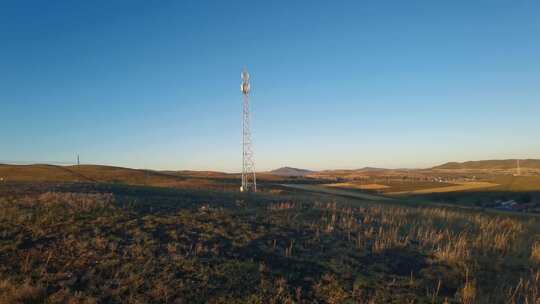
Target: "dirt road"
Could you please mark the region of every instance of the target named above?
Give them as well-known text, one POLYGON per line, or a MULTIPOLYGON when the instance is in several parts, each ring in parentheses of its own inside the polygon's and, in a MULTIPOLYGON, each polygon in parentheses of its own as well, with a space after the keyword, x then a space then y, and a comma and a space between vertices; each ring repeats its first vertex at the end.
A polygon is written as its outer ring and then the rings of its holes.
MULTIPOLYGON (((281 184, 281 186, 292 189, 296 189, 304 191, 327 194, 372 201, 399 203, 406 203, 406 201, 398 197, 392 198, 381 196, 357 192, 358 191, 339 189, 330 189, 320 185, 294 184, 281 184)), ((512 211, 500 210, 489 208, 484 208, 472 206, 468 206, 446 203, 428 201, 424 201, 421 203, 415 203, 415 205, 421 206, 420 205, 437 207, 458 208, 456 209, 473 210, 483 212, 488 212, 498 214, 527 215, 540 216, 540 214, 534 213, 523 213, 512 211)))
POLYGON ((294 184, 280 184, 282 186, 293 189, 297 189, 306 191, 322 193, 343 196, 357 198, 366 200, 377 201, 391 201, 395 199, 369 194, 368 194, 350 190, 338 189, 332 189, 319 185, 294 184))

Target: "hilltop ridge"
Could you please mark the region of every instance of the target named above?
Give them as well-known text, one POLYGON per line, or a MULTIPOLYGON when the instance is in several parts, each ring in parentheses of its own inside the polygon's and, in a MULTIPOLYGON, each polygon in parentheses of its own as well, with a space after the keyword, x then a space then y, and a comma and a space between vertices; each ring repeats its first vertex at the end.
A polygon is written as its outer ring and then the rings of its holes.
MULTIPOLYGON (((464 169, 489 169, 493 170, 497 169, 502 170, 506 170, 515 169, 517 166, 517 159, 505 159, 503 160, 481 160, 477 161, 455 162, 450 162, 431 168, 434 169, 463 170, 464 169)), ((521 159, 520 162, 520 167, 525 168, 540 169, 540 159, 521 159)))
POLYGON ((286 166, 268 172, 268 173, 276 175, 285 176, 305 176, 309 174, 316 172, 314 171, 309 170, 305 169, 301 169, 292 167, 288 167, 286 166))

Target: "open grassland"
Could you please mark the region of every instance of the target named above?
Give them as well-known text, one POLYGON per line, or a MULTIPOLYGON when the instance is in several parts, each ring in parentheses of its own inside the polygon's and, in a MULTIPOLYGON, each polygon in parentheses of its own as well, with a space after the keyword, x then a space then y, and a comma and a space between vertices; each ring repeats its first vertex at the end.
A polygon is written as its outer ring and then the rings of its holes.
POLYGON ((437 188, 441 188, 454 186, 455 184, 450 183, 446 183, 427 181, 418 181, 410 180, 412 181, 402 180, 400 181, 392 180, 382 184, 389 186, 381 191, 382 193, 399 192, 415 191, 417 190, 437 188))
MULTIPOLYGON (((158 171, 107 166, 95 165, 65 166, 43 165, 0 165, 0 182, 51 183, 51 182, 62 183, 97 183, 120 184, 187 189, 237 190, 240 175, 208 171, 158 171)), ((258 177, 262 181, 281 181, 288 179, 285 177, 280 177, 267 174, 258 177)))
POLYGON ((463 177, 462 175, 445 175, 444 178, 448 180, 444 182, 426 181, 422 179, 392 178, 367 177, 362 180, 354 180, 343 182, 326 184, 325 186, 337 188, 373 191, 392 195, 397 194, 421 194, 447 192, 466 191, 485 189, 492 191, 523 192, 540 191, 540 176, 522 176, 485 174, 475 180, 469 180, 475 175, 470 175, 468 180, 453 180, 463 177))
POLYGON ((452 192, 464 191, 476 189, 483 189, 495 187, 500 186, 494 183, 488 182, 460 182, 455 185, 449 186, 440 187, 423 189, 419 189, 407 191, 388 192, 385 194, 392 195, 417 194, 439 193, 452 192))
MULTIPOLYGON (((460 163, 456 162, 451 162, 432 168, 434 169, 457 170, 461 169, 464 170, 499 170, 503 169, 510 170, 515 170, 517 166, 517 159, 506 159, 504 160, 492 160, 470 161, 460 163)), ((522 159, 519 160, 521 168, 534 169, 540 169, 540 159, 522 159)))
POLYGON ((294 184, 281 184, 285 187, 291 189, 296 189, 301 191, 305 191, 317 193, 321 193, 334 195, 346 197, 350 197, 367 200, 378 201, 384 201, 393 200, 390 198, 384 197, 367 193, 356 191, 349 189, 344 189, 328 187, 321 185, 294 184))
POLYGON ((540 210, 540 176, 521 176, 499 175, 485 177, 485 181, 498 185, 487 188, 467 189, 463 191, 431 193, 419 193, 407 194, 407 196, 420 201, 430 201, 448 204, 455 204, 480 207, 495 207, 497 201, 504 201, 513 200, 519 204, 527 205, 526 210, 537 212, 540 210))
POLYGON ((500 186, 492 190, 502 191, 523 192, 527 192, 540 191, 540 176, 521 176, 501 175, 491 177, 492 181, 500 185, 500 186))
POLYGON ((405 179, 402 177, 395 178, 367 177, 361 180, 352 180, 344 182, 332 183, 323 184, 324 186, 333 188, 353 190, 363 190, 367 192, 390 194, 397 193, 408 193, 421 190, 437 189, 437 191, 441 191, 443 188, 450 187, 454 187, 458 185, 457 183, 428 181, 422 180, 405 179))
POLYGON ((340 188, 349 189, 370 190, 380 190, 390 188, 390 186, 379 184, 369 183, 371 184, 364 184, 358 183, 347 182, 343 183, 339 183, 325 184, 325 186, 329 187, 340 188))
POLYGON ((53 186, 41 185, 35 190, 29 185, 0 190, 0 303, 336 303, 540 303, 540 223, 538 217, 491 215, 449 208, 411 207, 315 195, 241 195, 237 193, 94 184, 65 184, 53 186))
MULTIPOLYGON (((241 175, 210 171, 159 171, 98 165, 57 166, 53 165, 0 165, 0 183, 11 182, 42 183, 97 183, 120 184, 187 189, 235 190, 237 190, 241 175)), ((278 176, 265 173, 257 175, 258 181, 263 182, 298 182, 298 178, 278 176)), ((301 180, 305 183, 310 181, 301 180)))
POLYGON ((146 185, 164 187, 191 188, 202 188, 206 189, 221 186, 213 180, 188 176, 181 176, 148 170, 142 170, 108 166, 89 165, 71 166, 35 165, 0 165, 0 175, 6 182, 75 182, 98 183, 117 183, 135 185, 146 185))
MULTIPOLYGON (((448 174, 443 176, 430 176, 436 179, 432 181, 417 177, 411 178, 405 176, 397 177, 372 177, 324 185, 328 188, 338 189, 352 193, 356 192, 381 195, 423 204, 435 203, 439 205, 446 205, 451 204, 479 208, 501 208, 501 202, 513 202, 518 205, 512 211, 535 213, 540 213, 540 176, 532 175, 524 175, 520 176, 508 175, 484 174, 479 176, 475 175, 448 174)), ((423 169, 422 174, 427 175, 434 173, 423 169)))

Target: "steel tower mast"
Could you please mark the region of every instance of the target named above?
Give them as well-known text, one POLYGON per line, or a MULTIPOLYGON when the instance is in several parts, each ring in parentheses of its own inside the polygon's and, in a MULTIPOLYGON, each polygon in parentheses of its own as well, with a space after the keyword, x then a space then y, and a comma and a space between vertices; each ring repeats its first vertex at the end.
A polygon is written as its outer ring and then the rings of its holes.
POLYGON ((242 184, 240 188, 240 192, 257 192, 255 168, 253 158, 251 135, 250 118, 249 95, 250 89, 249 74, 245 67, 241 74, 242 83, 241 84, 241 90, 243 97, 242 126, 242 184))

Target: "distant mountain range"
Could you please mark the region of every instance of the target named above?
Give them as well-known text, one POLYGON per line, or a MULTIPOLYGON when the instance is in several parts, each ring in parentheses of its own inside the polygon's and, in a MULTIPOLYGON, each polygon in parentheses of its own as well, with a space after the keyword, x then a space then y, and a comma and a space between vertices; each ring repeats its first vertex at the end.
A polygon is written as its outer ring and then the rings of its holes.
POLYGON ((305 169, 302 169, 290 167, 283 167, 276 169, 268 172, 268 173, 281 176, 305 176, 309 174, 316 172, 314 171, 309 170, 305 169))
MULTIPOLYGON (((285 176, 308 176, 312 177, 337 175, 342 176, 365 174, 389 174, 393 172, 414 171, 414 169, 390 169, 371 167, 366 167, 358 169, 353 169, 341 170, 337 169, 331 170, 315 171, 291 167, 281 167, 281 168, 267 172, 274 175, 285 176)), ((487 160, 458 162, 450 162, 427 169, 438 170, 512 170, 517 168, 517 159, 507 159, 505 160, 487 160)), ((520 167, 524 169, 540 169, 540 159, 520 159, 520 167)))
MULTIPOLYGON (((142 170, 109 166, 91 165, 72 166, 40 165, 0 165, 0 178, 6 181, 19 181, 90 182, 119 183, 146 185, 184 187, 199 186, 203 181, 217 178, 230 179, 240 178, 240 174, 209 171, 164 171, 142 170)), ((283 167, 267 172, 258 172, 257 176, 265 180, 277 180, 290 177, 332 178, 337 176, 351 178, 366 176, 402 174, 412 174, 416 171, 435 170, 515 170, 517 166, 517 159, 506 159, 504 160, 489 160, 458 162, 450 162, 430 168, 418 170, 398 169, 390 169, 367 167, 351 170, 330 170, 316 171, 291 167, 283 167)), ((540 168, 540 159, 521 159, 520 164, 521 169, 538 172, 540 168)))
POLYGON ((363 168, 355 170, 356 171, 382 171, 387 170, 389 169, 374 167, 363 167, 363 168))
MULTIPOLYGON (((432 169, 462 170, 465 169, 479 169, 506 170, 515 169, 517 166, 517 159, 507 159, 505 160, 484 160, 478 161, 456 162, 449 162, 442 165, 433 167, 432 169)), ((519 161, 521 168, 540 169, 540 159, 524 159, 519 161)))

